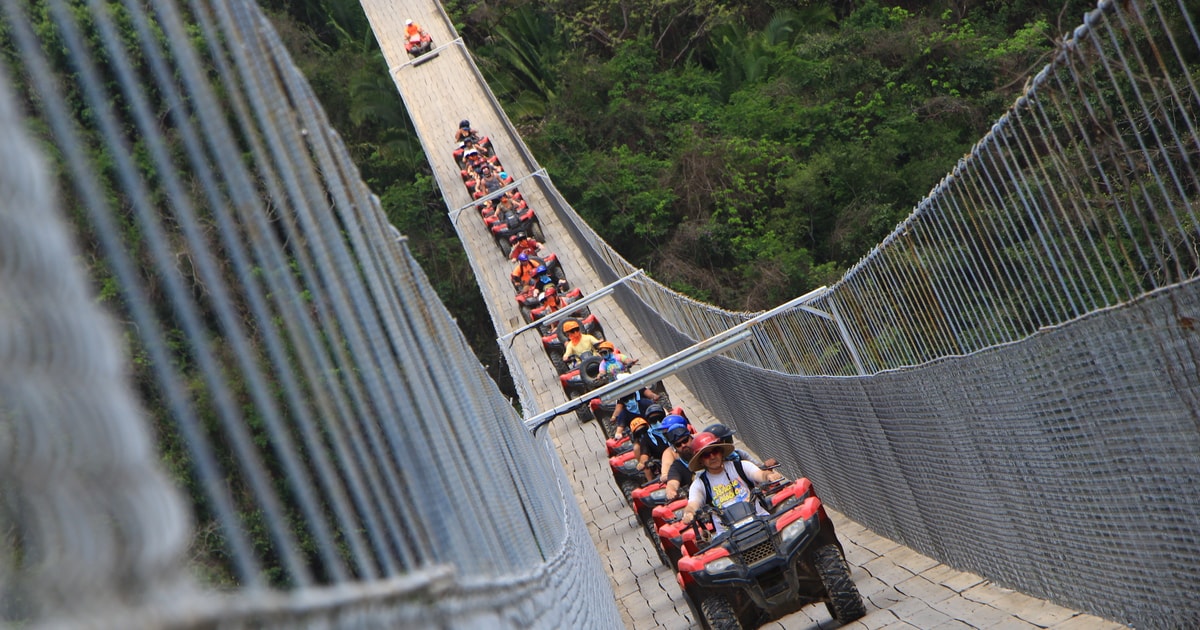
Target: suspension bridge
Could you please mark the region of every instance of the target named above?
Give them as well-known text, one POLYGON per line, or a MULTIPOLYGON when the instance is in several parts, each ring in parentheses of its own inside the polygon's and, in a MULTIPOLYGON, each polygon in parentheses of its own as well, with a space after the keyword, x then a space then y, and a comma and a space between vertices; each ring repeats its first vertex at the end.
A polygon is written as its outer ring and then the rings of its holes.
MULTIPOLYGON (((650 366, 751 320, 677 295, 631 267, 574 213, 509 122, 438 3, 362 2, 478 278, 520 398, 520 416, 484 373, 399 235, 391 228, 268 22, 253 4, 237 2, 45 4, 43 10, 4 0, 5 41, 16 53, 0 78, 0 130, 10 166, 0 179, 0 337, 5 551, 0 557, 0 597, 6 622, 30 627, 203 626, 692 627, 697 621, 611 482, 598 426, 576 420, 535 334, 508 334, 522 327, 503 256, 477 216, 451 155, 453 133, 462 117, 488 134, 573 282, 589 293, 615 288, 591 306, 611 339, 650 366), (405 18, 426 26, 438 48, 416 64, 402 50, 405 18)), ((832 508, 869 615, 851 627, 1185 627, 1198 624, 1197 504, 1191 498, 1200 458, 1196 323, 1198 111, 1196 15, 1181 1, 1101 3, 1001 120, 893 233, 837 283, 754 325, 732 345, 665 378, 671 397, 700 425, 719 418, 749 447, 810 478, 832 508)), ((833 627, 823 609, 808 608, 775 624, 787 628, 833 627)))

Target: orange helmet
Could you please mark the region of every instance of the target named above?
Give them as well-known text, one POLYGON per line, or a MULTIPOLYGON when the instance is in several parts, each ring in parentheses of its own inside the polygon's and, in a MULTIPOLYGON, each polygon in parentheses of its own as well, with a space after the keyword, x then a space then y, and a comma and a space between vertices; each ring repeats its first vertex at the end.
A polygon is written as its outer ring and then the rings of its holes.
POLYGON ((607 340, 601 342, 596 346, 597 350, 602 350, 615 351, 615 347, 614 344, 607 340))
POLYGON ((575 331, 580 330, 580 325, 578 321, 569 320, 562 325, 562 329, 564 333, 567 333, 575 331))

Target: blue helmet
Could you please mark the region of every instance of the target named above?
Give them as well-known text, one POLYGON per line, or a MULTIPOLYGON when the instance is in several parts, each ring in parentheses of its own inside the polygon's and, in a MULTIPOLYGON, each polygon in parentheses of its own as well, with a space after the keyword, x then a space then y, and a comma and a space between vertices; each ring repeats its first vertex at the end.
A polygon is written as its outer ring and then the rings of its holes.
POLYGON ((536 270, 537 275, 538 274, 545 274, 547 271, 547 267, 544 265, 539 265, 536 270))
POLYGON ((670 444, 674 445, 685 437, 691 434, 686 427, 681 425, 673 425, 667 430, 665 435, 670 444))
POLYGON ((528 261, 529 258, 527 253, 521 252, 518 257, 518 260, 524 262, 524 261, 528 261))
POLYGON ((688 423, 687 419, 680 415, 676 414, 672 414, 665 417, 662 422, 662 426, 669 429, 670 427, 677 426, 687 427, 688 423))

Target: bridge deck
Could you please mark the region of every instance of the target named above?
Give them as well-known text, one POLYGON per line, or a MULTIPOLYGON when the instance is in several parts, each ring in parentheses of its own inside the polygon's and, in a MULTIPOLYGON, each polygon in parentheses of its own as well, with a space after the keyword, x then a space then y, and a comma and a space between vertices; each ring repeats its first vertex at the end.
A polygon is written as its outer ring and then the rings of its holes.
MULTIPOLYGON (((863 628, 1117 628, 1122 626, 991 585, 982 578, 955 570, 879 536, 833 512, 857 584, 868 603, 869 616, 848 627, 863 628)), ((460 119, 468 118, 474 127, 489 135, 508 172, 518 179, 531 175, 538 166, 523 162, 516 138, 510 136, 485 87, 478 83, 464 48, 450 44, 425 64, 403 66, 409 59, 403 48, 404 19, 412 18, 427 29, 438 47, 452 41, 450 27, 435 3, 418 0, 366 0, 362 1, 449 206, 459 209, 470 202, 451 155, 453 135, 460 119)), ((570 414, 555 420, 550 429, 595 543, 607 567, 621 613, 628 627, 688 628, 696 625, 670 570, 663 566, 616 488, 604 457, 603 435, 596 423, 581 424, 570 414)), ((495 320, 513 330, 522 324, 507 278, 511 268, 473 210, 468 209, 455 219, 465 246, 470 252, 481 290, 495 320)), ((521 191, 539 214, 549 249, 558 254, 571 284, 591 293, 602 286, 535 185, 525 185, 521 191)), ((565 401, 554 372, 533 332, 518 337, 513 344, 542 410, 565 401)), ((592 307, 610 339, 648 364, 659 359, 613 300, 603 300, 592 307)), ((835 626, 822 606, 812 606, 767 627, 820 628, 835 626)), ((676 378, 665 382, 673 402, 684 406, 694 421, 702 425, 713 418, 676 378)))

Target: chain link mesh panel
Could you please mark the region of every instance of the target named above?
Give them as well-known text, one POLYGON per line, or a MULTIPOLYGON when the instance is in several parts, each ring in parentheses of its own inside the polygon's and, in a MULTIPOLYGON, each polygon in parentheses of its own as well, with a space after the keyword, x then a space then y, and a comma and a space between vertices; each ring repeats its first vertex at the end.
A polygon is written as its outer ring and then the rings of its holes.
MULTIPOLYGON (((789 471, 813 478, 823 499, 876 531, 957 567, 976 572, 1026 592, 1147 628, 1200 625, 1200 609, 1187 594, 1200 588, 1196 524, 1200 516, 1187 491, 1200 469, 1197 307, 1200 92, 1196 83, 1200 39, 1192 6, 1166 1, 1102 3, 1067 40, 1014 106, 896 230, 836 284, 793 312, 767 321, 750 341, 679 375, 691 390, 757 452, 782 457, 789 471)), ((751 318, 694 301, 644 277, 621 287, 616 298, 663 357, 751 318)), ((635 270, 588 227, 546 178, 540 185, 601 279, 609 282, 635 270)))
POLYGON ((0 75, 5 160, 0 269, 0 413, 4 418, 5 552, 0 560, 0 619, 22 625, 283 627, 318 626, 554 627, 620 624, 610 588, 550 439, 530 435, 473 354, 399 235, 390 227, 270 26, 253 2, 28 2, 4 0, 2 41, 13 62, 0 75), (17 129, 23 126, 54 152, 60 199, 33 148, 17 129), (55 205, 61 205, 79 237, 74 249, 66 241, 55 205), (14 115, 14 100, 35 110, 29 122, 14 115), (103 308, 122 322, 121 333, 100 314, 103 308))
MULTIPOLYGON (((2 561, 4 619, 20 623, 60 619, 103 626, 116 617, 140 625, 213 623, 250 627, 339 624, 556 627, 619 624, 606 581, 549 440, 529 436, 472 356, 405 248, 392 234, 271 30, 253 5, 237 2, 66 5, 2 0, 5 43, 19 52, 19 101, 35 106, 69 185, 61 190, 95 294, 125 324, 129 377, 78 276, 53 266, 71 251, 47 219, 53 206, 36 171, 9 170, 2 213, 3 403, 8 541, 2 561), (166 476, 188 490, 195 527, 191 548, 184 550, 186 512, 149 461, 146 427, 157 435, 166 476), (58 288, 53 309, 41 302, 46 285, 58 288)), ((681 375, 690 388, 752 447, 815 479, 822 496, 857 520, 924 553, 1032 593, 1148 628, 1197 625, 1197 509, 1188 492, 1198 473, 1196 287, 1197 32, 1189 4, 1166 2, 1102 3, 1002 120, 894 233, 810 307, 765 323, 752 341, 681 375)), ((669 354, 748 318, 689 300, 640 277, 617 291, 617 299, 661 355, 669 354)), ((584 224, 544 177, 535 178, 605 283, 634 271, 584 224)), ((12 164, 32 163, 19 140, 3 143, 12 164)), ((530 172, 537 162, 519 145, 530 172)))

